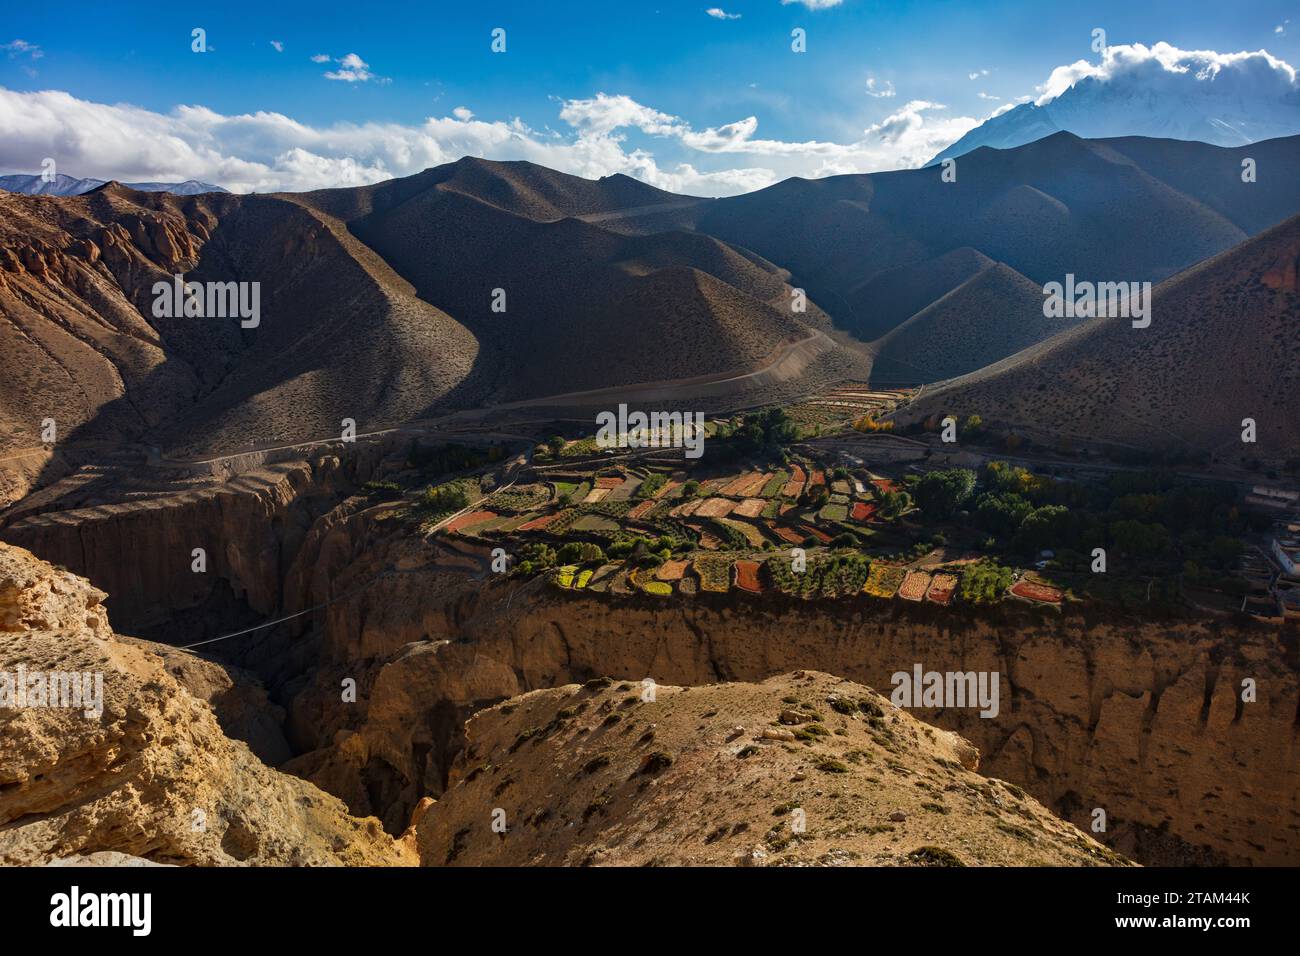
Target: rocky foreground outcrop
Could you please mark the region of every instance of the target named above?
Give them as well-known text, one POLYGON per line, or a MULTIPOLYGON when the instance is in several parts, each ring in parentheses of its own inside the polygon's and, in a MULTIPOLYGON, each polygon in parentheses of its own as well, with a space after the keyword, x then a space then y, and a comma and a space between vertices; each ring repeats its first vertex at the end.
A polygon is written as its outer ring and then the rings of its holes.
MULTIPOLYGON (((297 757, 293 769, 347 801, 353 812, 379 815, 390 833, 402 833, 419 796, 438 796, 463 740, 462 722, 482 708, 525 692, 608 675, 636 682, 648 676, 666 684, 695 685, 754 680, 809 667, 880 687, 918 663, 940 672, 996 672, 1002 674, 1002 706, 995 719, 957 708, 920 709, 916 716, 969 738, 984 755, 983 771, 1015 783, 1074 825, 1088 828, 1100 809, 1106 813, 1106 844, 1146 865, 1283 865, 1300 861, 1300 697, 1291 636, 1213 618, 1158 622, 1005 608, 997 612, 919 609, 864 599, 833 604, 747 599, 661 601, 557 594, 542 587, 470 583, 455 593, 433 571, 385 578, 350 602, 332 607, 313 682, 287 704, 297 757), (352 677, 361 691, 356 707, 337 708, 339 680, 352 677)), ((376 545, 339 581, 342 589, 407 556, 397 540, 388 550, 376 545)))
POLYGON ((693 688, 621 683, 606 678, 525 694, 480 712, 468 723, 466 748, 455 765, 449 789, 416 826, 423 865, 850 865, 883 866, 1042 865, 1128 865, 1128 861, 1057 817, 1019 788, 975 773, 979 753, 961 736, 927 726, 865 686, 817 672, 799 671, 754 684, 732 683, 693 688))
POLYGON ((266 767, 244 743, 226 738, 210 705, 187 689, 186 683, 221 698, 232 690, 198 664, 177 668, 184 685, 148 643, 119 638, 110 629, 100 590, 20 549, 0 543, 0 803, 0 864, 37 864, 110 852, 162 863, 219 865, 396 865, 414 862, 409 847, 385 834, 377 820, 351 817, 343 803, 307 782, 266 767))

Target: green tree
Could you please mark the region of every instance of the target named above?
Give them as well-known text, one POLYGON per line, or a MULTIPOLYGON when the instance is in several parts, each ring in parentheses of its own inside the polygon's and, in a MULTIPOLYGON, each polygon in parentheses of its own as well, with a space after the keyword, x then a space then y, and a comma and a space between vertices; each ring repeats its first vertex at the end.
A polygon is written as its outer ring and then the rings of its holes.
POLYGON ((976 475, 972 470, 958 468, 929 472, 916 483, 913 490, 917 504, 930 520, 941 520, 951 517, 970 497, 975 487, 976 475))

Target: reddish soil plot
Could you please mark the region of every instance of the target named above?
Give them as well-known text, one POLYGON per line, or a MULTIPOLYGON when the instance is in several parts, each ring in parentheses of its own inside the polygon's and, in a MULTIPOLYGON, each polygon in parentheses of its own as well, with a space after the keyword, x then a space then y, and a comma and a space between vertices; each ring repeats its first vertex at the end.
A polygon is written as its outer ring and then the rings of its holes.
POLYGON ((1009 591, 1014 595, 1029 600, 1043 603, 1060 604, 1063 598, 1063 594, 1061 590, 1044 585, 1022 580, 1013 585, 1009 591))
POLYGON ((595 487, 599 489, 606 489, 611 490, 620 486, 625 479, 620 476, 608 476, 604 477, 600 477, 595 480, 595 487))
POLYGON ((782 496, 790 498, 797 498, 802 494, 805 482, 792 480, 787 482, 782 491, 782 496))
POLYGON ((542 516, 526 523, 520 526, 517 530, 521 532, 536 531, 544 530, 564 512, 558 512, 551 514, 542 516))
POLYGON ((737 495, 743 497, 753 497, 761 494, 763 488, 772 477, 773 473, 769 472, 767 473, 756 473, 747 480, 738 491, 737 495))
POLYGON ((671 509, 670 514, 675 517, 680 516, 690 516, 695 514, 695 513, 703 503, 703 499, 693 499, 671 509))
POLYGON ((819 469, 813 471, 810 481, 811 486, 817 486, 825 484, 825 472, 819 469))
POLYGON ((670 480, 662 486, 658 492, 652 497, 655 499, 663 498, 681 488, 684 483, 681 481, 670 480))
POLYGON ((882 493, 890 493, 897 492, 900 487, 898 483, 892 480, 884 479, 872 480, 871 484, 875 487, 882 493))
POLYGON ((926 599, 931 602, 945 606, 951 602, 959 579, 953 574, 939 573, 934 576, 929 589, 926 594, 926 599))
POLYGON ((729 514, 736 506, 735 502, 725 498, 710 498, 702 503, 694 512, 695 516, 715 518, 724 517, 729 514))
POLYGON ((729 481, 722 487, 721 494, 731 496, 742 496, 746 493, 741 490, 751 484, 758 473, 750 472, 739 476, 729 481))
POLYGON ((788 527, 775 525, 774 523, 768 521, 768 527, 781 539, 793 545, 799 545, 808 536, 788 527))
POLYGON ((627 513, 627 517, 632 520, 636 520, 641 518, 655 506, 656 502, 654 499, 644 501, 632 507, 627 513))
POLYGON ((793 464, 791 467, 791 472, 792 480, 802 483, 807 480, 807 476, 804 470, 797 464, 793 464))
POLYGON ((796 509, 796 504, 792 503, 784 503, 779 506, 778 514, 784 515, 796 509))
POLYGON ((491 511, 484 510, 471 512, 457 517, 446 526, 445 530, 452 534, 467 527, 497 518, 497 514, 491 511))
POLYGON ((678 581, 683 578, 690 563, 687 559, 665 561, 655 572, 656 579, 663 581, 678 581))
POLYGON ((734 566, 735 574, 735 587, 753 593, 762 593, 762 586, 759 580, 759 573, 760 563, 755 561, 743 560, 736 562, 734 566))
POLYGON ((823 544, 827 544, 832 540, 832 536, 821 530, 811 525, 803 525, 802 527, 805 532, 805 536, 811 535, 819 540, 823 544))
POLYGON ((898 597, 906 600, 918 602, 922 600, 928 591, 931 581, 931 577, 927 572, 913 570, 908 572, 897 592, 898 597))
POLYGON ((763 510, 766 506, 766 500, 759 498, 749 498, 744 501, 735 507, 731 514, 749 518, 756 518, 761 516, 763 510))
POLYGON ((856 521, 863 522, 869 521, 875 513, 878 508, 873 504, 862 502, 855 502, 852 507, 850 514, 851 518, 856 521))

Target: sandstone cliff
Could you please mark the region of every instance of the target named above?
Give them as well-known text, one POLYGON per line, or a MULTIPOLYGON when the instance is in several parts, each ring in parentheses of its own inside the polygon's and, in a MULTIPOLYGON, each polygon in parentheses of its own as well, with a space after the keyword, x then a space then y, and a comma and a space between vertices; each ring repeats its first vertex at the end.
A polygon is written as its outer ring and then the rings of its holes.
POLYGON ((166 863, 213 865, 324 865, 397 864, 412 862, 408 847, 384 834, 377 820, 352 818, 342 803, 308 783, 266 767, 241 743, 225 737, 209 705, 187 691, 146 643, 121 640, 110 630, 101 590, 16 548, 0 543, 0 674, 15 680, 21 667, 32 689, 56 674, 101 675, 102 697, 91 692, 75 707, 51 705, 67 698, 10 700, 0 707, 0 864, 35 864, 110 852, 166 863))

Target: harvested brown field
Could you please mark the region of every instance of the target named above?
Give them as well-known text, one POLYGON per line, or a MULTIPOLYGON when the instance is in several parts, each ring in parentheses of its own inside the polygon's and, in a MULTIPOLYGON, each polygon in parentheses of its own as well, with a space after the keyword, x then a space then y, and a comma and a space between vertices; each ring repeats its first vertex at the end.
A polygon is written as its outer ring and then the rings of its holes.
POLYGON ((678 581, 682 579, 690 565, 690 561, 686 559, 675 559, 666 561, 655 571, 655 578, 661 581, 678 581))
POLYGON ((753 593, 762 593, 763 589, 759 577, 760 563, 752 560, 741 560, 736 562, 734 566, 735 576, 735 586, 739 589, 753 593))
POLYGON ((643 518, 657 503, 653 498, 639 503, 633 506, 628 512, 627 517, 632 520, 637 520, 643 518))
POLYGON ((1009 589, 1011 594, 1024 599, 1041 603, 1060 604, 1063 599, 1063 592, 1059 589, 1031 581, 1023 580, 1017 582, 1009 589))
POLYGON ((543 515, 520 526, 517 530, 521 532, 541 531, 544 530, 565 512, 559 512, 550 514, 543 515))
POLYGON ((923 571, 911 570, 907 574, 899 588, 897 595, 901 599, 917 602, 921 601, 925 596, 931 583, 931 575, 923 571))
POLYGON ((877 509, 874 504, 863 502, 855 502, 851 508, 850 516, 853 520, 861 522, 866 522, 870 520, 875 513, 877 509))
POLYGON ((807 536, 792 528, 782 525, 778 525, 772 522, 767 522, 768 527, 782 540, 793 545, 800 545, 807 536))
POLYGON ((701 517, 718 518, 728 516, 736 506, 735 502, 725 498, 710 498, 705 501, 695 510, 694 515, 701 517))
POLYGON ((759 517, 766 506, 766 500, 759 498, 748 498, 737 506, 732 513, 734 515, 749 518, 755 518, 759 517))

